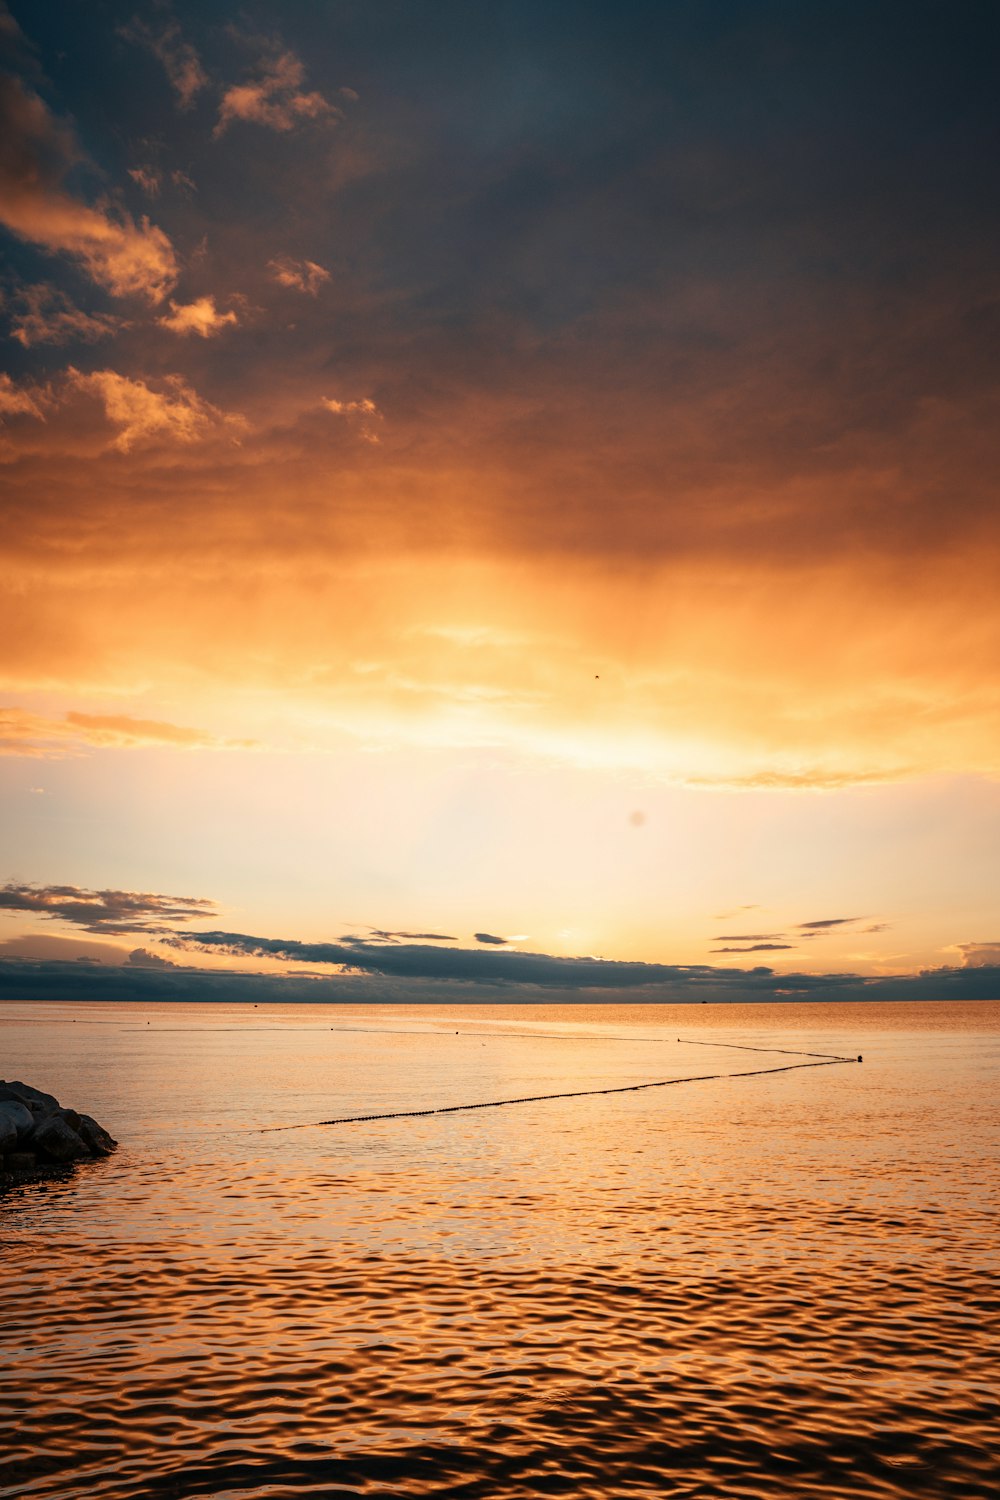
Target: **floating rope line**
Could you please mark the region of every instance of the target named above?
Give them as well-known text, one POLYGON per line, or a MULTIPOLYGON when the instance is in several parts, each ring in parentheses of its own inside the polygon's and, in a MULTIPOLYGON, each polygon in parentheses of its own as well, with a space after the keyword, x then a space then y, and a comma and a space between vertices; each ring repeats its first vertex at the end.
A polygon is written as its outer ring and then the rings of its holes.
POLYGON ((692 1082, 759 1076, 804 1068, 836 1065, 854 1062, 853 1058, 825 1056, 821 1060, 728 1074, 688 1076, 599 1089, 592 1089, 487 1101, 417 1110, 407 1110, 333 1118, 327 1120, 261 1128, 260 1133, 371 1122, 394 1119, 425 1117, 538 1102, 628 1093, 692 1082))
MULTIPOLYGON (((832 1054, 808 1052, 800 1050, 770 1047, 761 1047, 744 1044, 737 1044, 677 1037, 677 1042, 686 1045, 698 1045, 718 1047, 724 1047, 736 1050, 746 1050, 827 1059, 842 1062, 853 1062, 855 1058, 832 1054)), ((862 1061, 860 1055, 856 1061, 862 1061)))

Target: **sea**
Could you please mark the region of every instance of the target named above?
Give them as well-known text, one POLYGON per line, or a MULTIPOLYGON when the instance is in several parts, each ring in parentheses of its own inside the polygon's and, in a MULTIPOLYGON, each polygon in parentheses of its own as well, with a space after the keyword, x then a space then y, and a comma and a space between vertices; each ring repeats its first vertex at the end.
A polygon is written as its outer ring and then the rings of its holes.
POLYGON ((997 1186, 1000 1137, 1000 1004, 852 1004, 348 1006, 241 1004, 6 1004, 0 1007, 0 1070, 95 1116, 121 1142, 117 1154, 0 1192, 0 1496, 53 1500, 326 1500, 724 1497, 728 1500, 921 1497, 992 1500, 1000 1493, 997 1186))

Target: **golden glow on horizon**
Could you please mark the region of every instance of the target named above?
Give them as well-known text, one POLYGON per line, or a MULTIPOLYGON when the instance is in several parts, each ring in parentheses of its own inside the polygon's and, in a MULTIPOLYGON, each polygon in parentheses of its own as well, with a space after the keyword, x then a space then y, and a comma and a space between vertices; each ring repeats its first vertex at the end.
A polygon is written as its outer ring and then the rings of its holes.
POLYGON ((900 592, 900 581, 809 567, 756 578, 729 570, 563 566, 555 579, 541 563, 413 556, 384 562, 313 561, 301 576, 262 569, 231 581, 220 573, 184 581, 160 548, 150 577, 112 567, 59 582, 77 604, 61 623, 50 616, 51 580, 7 594, 7 610, 28 626, 6 662, 5 740, 15 753, 63 754, 85 746, 150 745, 313 751, 328 749, 346 737, 372 747, 498 748, 547 763, 632 772, 697 786, 827 788, 945 772, 1000 773, 1000 698, 988 687, 1000 614, 986 579, 964 578, 961 596, 947 567, 923 578, 943 594, 936 608, 900 592), (38 652, 44 641, 52 686, 41 692, 38 652))

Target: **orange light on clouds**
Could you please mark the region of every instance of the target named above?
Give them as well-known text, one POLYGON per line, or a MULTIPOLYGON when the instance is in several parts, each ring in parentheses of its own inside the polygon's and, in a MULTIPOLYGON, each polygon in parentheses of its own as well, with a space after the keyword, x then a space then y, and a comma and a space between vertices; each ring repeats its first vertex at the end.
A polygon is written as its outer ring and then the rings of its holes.
MULTIPOLYGON (((18 840, 8 855, 11 878, 86 887, 201 890, 240 932, 322 938, 325 924, 531 935, 545 949, 709 961, 714 910, 761 905, 790 941, 763 949, 772 965, 927 966, 990 947, 1000 732, 996 382, 978 328, 996 271, 971 234, 916 254, 908 177, 886 170, 886 207, 825 193, 751 110, 748 147, 706 115, 689 141, 619 123, 629 146, 609 177, 602 124, 588 104, 564 138, 559 113, 456 101, 422 113, 405 88, 363 90, 333 71, 319 17, 300 15, 301 39, 188 35, 128 20, 99 59, 111 79, 126 55, 156 69, 163 97, 131 98, 129 120, 109 120, 91 94, 63 98, 27 63, 4 82, 3 224, 15 264, 5 309, 14 361, 1 378, 0 754, 18 840), (805 943, 795 923, 863 909, 868 925, 805 943)), ((838 130, 820 121, 800 149, 828 171, 838 130)))

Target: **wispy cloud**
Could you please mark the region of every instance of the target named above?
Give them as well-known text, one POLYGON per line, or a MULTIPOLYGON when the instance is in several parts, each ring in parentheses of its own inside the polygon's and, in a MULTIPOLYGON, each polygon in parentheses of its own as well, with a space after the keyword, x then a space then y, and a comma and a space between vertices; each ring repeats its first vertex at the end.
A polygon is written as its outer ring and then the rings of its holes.
POLYGON ((694 788, 723 791, 789 791, 818 792, 834 790, 860 784, 876 785, 905 778, 912 773, 908 766, 900 763, 869 771, 856 768, 832 768, 823 764, 818 756, 816 761, 805 769, 770 768, 753 770, 743 773, 721 773, 711 776, 693 770, 683 777, 685 784, 694 788))
POLYGON ((4 371, 0 376, 0 422, 4 417, 17 416, 29 416, 41 421, 45 421, 45 406, 50 403, 46 392, 38 386, 17 383, 4 371))
POLYGON ((797 929, 805 931, 824 931, 843 926, 852 925, 865 919, 857 916, 846 918, 842 917, 818 919, 797 923, 797 929))
POLYGON ((384 420, 383 414, 372 399, 366 398, 345 401, 331 398, 322 398, 320 405, 332 414, 344 417, 356 422, 359 435, 364 441, 374 444, 381 442, 373 423, 384 420))
POLYGON ((11 314, 11 337, 27 348, 40 344, 63 345, 72 342, 91 343, 113 335, 128 325, 124 319, 108 313, 88 313, 77 307, 65 293, 52 284, 40 283, 19 288, 13 299, 11 314))
POLYGON ((134 748, 146 746, 170 746, 182 749, 256 749, 257 742, 247 739, 221 739, 202 730, 161 721, 142 719, 126 715, 95 715, 72 711, 66 714, 66 724, 92 746, 134 748))
POLYGON ((226 327, 238 324, 238 317, 233 309, 223 314, 218 310, 213 296, 207 295, 185 305, 170 301, 171 314, 162 316, 157 320, 161 326, 181 335, 195 334, 207 338, 217 335, 226 327))
POLYGON ((207 919, 216 913, 215 903, 203 898, 110 890, 92 890, 73 885, 48 885, 20 884, 12 882, 0 887, 0 911, 28 914, 68 922, 95 934, 169 931, 174 924, 207 919))
POLYGON ((183 38, 179 24, 172 19, 155 28, 138 18, 119 28, 119 34, 125 39, 144 47, 159 59, 176 94, 181 110, 190 108, 199 92, 209 84, 209 77, 195 48, 183 38))
MULTIPOLYGON (((403 940, 427 942, 457 942, 457 937, 450 935, 431 932, 417 932, 388 930, 372 928, 369 935, 374 939, 382 941, 399 941, 403 940)), ((348 939, 343 941, 357 941, 357 938, 348 939)))
POLYGON ((159 171, 152 167, 140 165, 134 168, 129 169, 128 175, 151 200, 159 196, 162 185, 162 177, 159 171))
POLYGON ((712 953, 717 954, 761 952, 770 951, 783 951, 792 949, 795 945, 779 942, 759 942, 748 945, 725 946, 711 949, 712 953))
POLYGON ((122 714, 98 715, 72 711, 59 720, 15 707, 0 707, 0 754, 41 759, 59 759, 79 754, 83 748, 113 749, 170 748, 181 750, 250 750, 259 748, 257 742, 249 739, 224 739, 198 729, 157 720, 144 719, 122 714))
POLYGON ((268 268, 272 279, 280 285, 290 289, 294 289, 315 297, 323 285, 330 281, 330 272, 312 260, 296 260, 288 256, 279 256, 268 261, 268 268))
MULTIPOLYGON (((713 948, 712 953, 724 953, 770 951, 793 948, 802 944, 856 925, 866 919, 860 917, 814 919, 794 924, 791 932, 782 931, 716 934, 712 940, 716 943, 738 945, 713 948)), ((888 929, 889 923, 877 922, 861 929, 866 934, 880 933, 888 929)), ((754 908, 739 908, 747 911, 754 908)))

